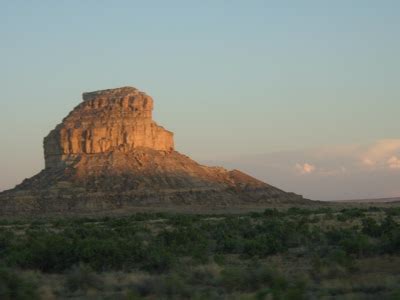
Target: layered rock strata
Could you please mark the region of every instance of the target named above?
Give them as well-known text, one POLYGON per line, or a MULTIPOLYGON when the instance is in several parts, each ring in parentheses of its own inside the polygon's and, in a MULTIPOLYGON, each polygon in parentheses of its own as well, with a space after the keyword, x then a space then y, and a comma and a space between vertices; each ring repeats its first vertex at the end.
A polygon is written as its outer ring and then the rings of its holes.
POLYGON ((83 102, 76 107, 44 140, 45 168, 54 168, 77 157, 88 154, 106 153, 115 151, 130 152, 140 147, 163 151, 174 151, 173 133, 157 125, 152 119, 153 99, 144 93, 130 87, 119 88, 88 93, 83 94, 83 102))

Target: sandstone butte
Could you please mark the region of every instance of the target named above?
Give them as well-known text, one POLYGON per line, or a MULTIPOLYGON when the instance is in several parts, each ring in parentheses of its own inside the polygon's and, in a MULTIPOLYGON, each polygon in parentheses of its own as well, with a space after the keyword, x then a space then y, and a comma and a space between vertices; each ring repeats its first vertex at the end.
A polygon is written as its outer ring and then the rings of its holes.
POLYGON ((229 171, 220 167, 209 167, 201 165, 176 151, 174 145, 173 133, 156 124, 152 119, 153 99, 144 93, 132 87, 122 87, 83 94, 83 101, 53 130, 44 139, 45 169, 31 178, 25 180, 13 189, 0 193, 0 214, 27 214, 106 211, 139 207, 199 206, 218 207, 241 205, 265 205, 276 202, 295 203, 309 201, 293 193, 288 193, 267 184, 237 170, 229 171))

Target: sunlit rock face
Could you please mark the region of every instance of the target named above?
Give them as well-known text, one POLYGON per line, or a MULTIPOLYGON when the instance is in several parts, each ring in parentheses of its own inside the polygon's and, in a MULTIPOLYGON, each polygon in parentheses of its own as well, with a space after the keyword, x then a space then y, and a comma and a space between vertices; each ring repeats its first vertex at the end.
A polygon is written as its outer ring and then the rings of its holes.
POLYGON ((88 154, 105 153, 115 151, 129 152, 138 148, 147 148, 155 150, 168 151, 174 150, 173 133, 156 124, 152 119, 153 99, 144 93, 132 87, 121 88, 98 91, 83 94, 83 102, 76 107, 44 140, 45 164, 47 168, 57 167, 80 154, 88 154))

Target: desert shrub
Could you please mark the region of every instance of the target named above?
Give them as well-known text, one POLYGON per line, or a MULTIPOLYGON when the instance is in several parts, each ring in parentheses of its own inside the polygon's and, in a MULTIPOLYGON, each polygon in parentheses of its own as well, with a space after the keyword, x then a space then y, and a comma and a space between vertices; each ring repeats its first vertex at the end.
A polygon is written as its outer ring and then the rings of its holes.
POLYGON ((346 222, 348 220, 348 216, 344 214, 341 213, 336 215, 336 219, 341 222, 346 222))
POLYGON ((5 254, 12 244, 13 241, 15 237, 15 234, 10 230, 6 230, 2 229, 1 231, 0 229, 0 256, 5 254))
MULTIPOLYGON (((292 248, 302 248, 324 259, 330 260, 329 256, 333 249, 342 251, 348 256, 358 257, 374 253, 396 253, 399 248, 399 224, 389 215, 380 224, 368 217, 363 217, 361 228, 332 228, 325 229, 311 224, 320 220, 320 216, 315 215, 317 210, 292 208, 286 214, 274 209, 267 209, 262 213, 242 215, 225 215, 211 218, 206 216, 155 214, 143 213, 121 218, 85 218, 62 221, 57 229, 40 226, 36 228, 24 229, 26 234, 14 234, 8 230, 0 230, 0 257, 10 265, 47 272, 62 272, 82 263, 96 271, 125 270, 139 269, 143 271, 164 273, 169 272, 183 259, 193 265, 208 262, 211 257, 221 266, 231 254, 238 255, 239 259, 261 257, 285 252, 292 248), (161 222, 141 222, 161 218, 161 222)), ((340 212, 346 217, 358 215, 363 216, 364 210, 351 209, 340 212)), ((319 209, 322 211, 330 213, 330 210, 319 209)), ((335 262, 341 265, 346 263, 335 262)))
POLYGON ((94 218, 90 217, 84 217, 80 218, 74 219, 73 218, 72 223, 76 225, 81 225, 86 223, 90 223, 97 222, 98 220, 94 218))
POLYGON ((396 300, 400 299, 400 288, 396 288, 395 290, 391 292, 388 299, 392 300, 396 300))
POLYGON ((373 206, 369 206, 371 207, 368 207, 367 211, 370 212, 377 212, 382 211, 382 208, 377 207, 373 206))
POLYGON ((315 214, 332 214, 334 212, 332 208, 328 207, 323 207, 316 209, 312 212, 315 214))
MULTIPOLYGON (((281 298, 288 300, 303 300, 308 299, 306 292, 307 292, 307 281, 304 279, 299 278, 293 281, 286 290, 281 298)), ((279 299, 279 293, 276 298, 279 299)))
POLYGON ((310 214, 314 213, 314 211, 309 209, 302 208, 296 207, 290 207, 286 212, 286 214, 291 215, 310 215, 310 214))
POLYGON ((130 224, 130 220, 127 218, 116 218, 109 220, 107 223, 108 226, 113 227, 124 227, 129 225, 130 224))
POLYGON ((185 267, 178 269, 182 277, 185 278, 186 282, 191 285, 208 286, 217 286, 217 281, 219 276, 220 270, 220 266, 213 264, 207 265, 200 265, 195 267, 191 267, 185 268, 185 267))
POLYGON ((32 300, 39 299, 36 284, 32 282, 22 278, 13 271, 4 268, 0 268, 0 299, 7 300, 32 300))
POLYGON ((194 291, 186 284, 185 279, 181 277, 178 273, 170 273, 160 277, 155 277, 147 278, 143 280, 136 283, 133 288, 132 298, 136 300, 135 296, 138 295, 138 298, 152 296, 154 296, 159 299, 188 299, 192 296, 194 291))
POLYGON ((166 249, 168 249, 176 255, 179 256, 190 256, 196 260, 205 263, 208 259, 208 255, 211 254, 209 245, 210 245, 209 239, 205 231, 200 228, 193 226, 186 226, 182 227, 177 227, 170 231, 164 230, 159 233, 156 237, 155 241, 161 244, 166 249))
POLYGON ((335 249, 331 251, 330 251, 326 259, 325 260, 325 264, 330 265, 337 264, 343 267, 348 271, 354 271, 356 270, 356 266, 355 259, 342 249, 335 249))
POLYGON ((160 296, 162 296, 166 297, 170 299, 176 299, 176 297, 180 297, 186 299, 190 298, 192 290, 186 283, 184 279, 176 273, 172 273, 165 276, 164 276, 159 285, 157 291, 160 296))
POLYGON ((381 234, 381 227, 377 222, 376 220, 370 217, 366 217, 361 220, 362 222, 362 232, 367 235, 374 237, 379 237, 381 234))
POLYGON ((241 291, 254 291, 263 287, 268 287, 272 288, 285 289, 288 283, 285 278, 281 276, 278 272, 263 265, 259 264, 253 264, 246 266, 231 266, 224 269, 221 273, 221 283, 228 291, 232 291, 236 290, 241 291))
POLYGON ((268 208, 264 210, 263 215, 266 217, 277 217, 282 216, 282 213, 280 212, 276 209, 270 209, 268 208))
POLYGON ((346 228, 347 229, 339 228, 333 228, 325 232, 325 236, 327 240, 328 243, 332 245, 336 245, 340 243, 341 240, 351 237, 353 233, 353 230, 346 228))
POLYGON ((365 216, 365 210, 358 208, 344 208, 346 209, 342 209, 340 212, 336 217, 338 221, 344 222, 346 221, 355 219, 360 218, 365 216))
POLYGON ((243 240, 243 249, 242 253, 246 255, 251 257, 256 256, 262 257, 277 253, 277 252, 281 252, 287 249, 287 247, 281 239, 276 238, 272 235, 264 234, 252 239, 243 240))
POLYGON ((255 212, 251 212, 248 214, 251 218, 256 219, 263 217, 264 215, 263 213, 255 212))
POLYGON ((254 230, 254 225, 250 223, 249 219, 247 218, 240 219, 235 217, 229 217, 219 222, 206 222, 202 224, 201 229, 204 233, 205 237, 211 240, 215 241, 215 248, 213 251, 220 254, 235 253, 235 254, 240 253, 242 249, 244 236, 251 237, 257 233, 254 230))
POLYGON ((156 219, 160 219, 167 218, 167 214, 163 213, 157 213, 139 212, 141 213, 137 213, 130 216, 129 219, 133 221, 146 221, 156 219))
POLYGON ((329 212, 327 213, 323 216, 324 221, 325 220, 330 220, 334 219, 334 214, 331 212, 329 212))
POLYGON ((195 215, 189 215, 178 214, 170 216, 170 217, 168 221, 169 224, 176 226, 189 226, 199 219, 199 217, 195 215))
POLYGON ((213 251, 220 254, 242 254, 246 256, 265 256, 285 251, 290 247, 299 245, 305 241, 309 228, 307 221, 302 224, 300 221, 290 220, 286 220, 283 218, 263 218, 256 221, 250 218, 228 217, 217 223, 204 223, 201 229, 207 240, 215 241, 215 248, 213 251))
POLYGON ((66 273, 65 286, 68 291, 73 292, 80 290, 85 291, 89 289, 94 289, 101 290, 103 286, 103 283, 99 276, 95 273, 93 271, 89 266, 83 265, 82 264, 78 266, 75 266, 70 270, 66 273))
POLYGON ((369 253, 372 249, 372 245, 367 235, 357 231, 356 228, 351 228, 349 229, 333 229, 326 232, 327 243, 334 247, 338 246, 342 249, 348 254, 352 254, 357 256, 361 256, 369 253))
POLYGON ((272 296, 272 299, 305 299, 306 288, 307 284, 305 280, 293 279, 290 280, 277 271, 271 268, 265 266, 256 261, 254 261, 246 266, 233 266, 225 268, 221 273, 221 284, 229 292, 237 291, 242 292, 252 292, 256 291, 255 298, 258 299, 265 299, 268 297, 272 296))
POLYGON ((113 239, 86 238, 82 240, 77 241, 77 246, 76 250, 78 257, 79 261, 89 265, 94 269, 100 271, 115 269, 122 269, 125 263, 125 260, 129 258, 126 254, 127 245, 123 245, 120 241, 113 239))
POLYGON ((134 284, 132 289, 128 292, 128 299, 140 299, 143 297, 145 297, 155 293, 155 287, 158 283, 153 279, 155 278, 146 278, 140 281, 139 281, 134 284))
POLYGON ((400 250, 400 229, 398 229, 393 231, 389 234, 384 236, 383 239, 383 247, 385 252, 390 253, 398 253, 400 250))
POLYGON ((20 240, 11 247, 7 260, 12 265, 16 265, 24 268, 37 269, 46 272, 60 272, 70 267, 74 264, 78 263, 78 258, 75 252, 75 245, 72 240, 62 235, 44 232, 31 233, 25 240, 20 240))
POLYGON ((381 231, 380 233, 383 234, 388 234, 394 230, 397 230, 400 226, 393 218, 392 216, 388 215, 382 222, 380 227, 381 231))
POLYGON ((341 212, 342 216, 343 216, 348 219, 351 219, 363 217, 365 215, 364 210, 363 210, 359 208, 344 208, 346 209, 342 209, 341 212))
POLYGON ((33 231, 27 232, 27 237, 21 237, 14 241, 7 254, 6 259, 9 264, 18 266, 24 268, 38 269, 45 272, 61 272, 70 268, 80 262, 84 262, 96 270, 100 271, 112 269, 122 269, 126 267, 127 263, 134 265, 138 262, 141 256, 141 244, 134 239, 121 236, 110 230, 104 229, 100 227, 80 226, 81 227, 73 226, 61 232, 33 231))
POLYGON ((41 219, 36 219, 38 220, 33 220, 29 225, 30 228, 37 228, 42 226, 46 224, 47 222, 45 220, 41 219))
POLYGON ((317 223, 321 221, 319 220, 321 220, 319 216, 315 215, 313 216, 309 219, 309 223, 317 223))
POLYGON ((174 253, 167 248, 163 245, 156 242, 151 244, 143 250, 141 259, 140 266, 143 270, 151 272, 164 272, 170 269, 176 263, 177 259, 174 253))
POLYGON ((7 219, 0 219, 0 226, 4 226, 12 224, 12 221, 11 221, 7 219))
POLYGON ((57 228, 61 228, 67 226, 68 226, 69 223, 68 220, 62 219, 61 218, 59 219, 53 220, 51 223, 53 227, 57 228))
POLYGON ((400 216, 400 208, 398 207, 394 207, 386 209, 386 215, 391 216, 400 216))
POLYGON ((382 223, 381 226, 382 235, 381 239, 382 243, 382 251, 385 253, 398 253, 400 250, 400 224, 396 223, 389 215, 382 223))
POLYGON ((369 253, 369 252, 372 248, 372 246, 367 236, 361 233, 356 233, 355 231, 352 235, 341 240, 339 244, 346 253, 350 254, 354 254, 360 257, 364 255, 369 253))
POLYGON ((226 260, 224 255, 220 254, 219 255, 218 253, 214 255, 213 259, 216 264, 220 265, 224 265, 226 260))
POLYGON ((228 236, 226 237, 221 239, 216 243, 221 246, 220 247, 222 251, 220 252, 225 253, 241 253, 243 248, 243 246, 244 244, 242 239, 238 237, 234 237, 228 236))

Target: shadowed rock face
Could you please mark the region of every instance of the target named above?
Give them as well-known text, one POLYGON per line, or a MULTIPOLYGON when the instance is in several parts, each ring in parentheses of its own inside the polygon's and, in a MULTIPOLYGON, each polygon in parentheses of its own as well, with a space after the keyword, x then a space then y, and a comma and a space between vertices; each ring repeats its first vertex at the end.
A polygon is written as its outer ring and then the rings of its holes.
POLYGON ((273 202, 295 202, 304 201, 301 196, 291 193, 287 193, 236 170, 228 171, 223 168, 203 166, 174 150, 173 134, 156 124, 152 119, 153 99, 131 86, 82 94, 84 100, 44 139, 45 169, 31 178, 25 180, 13 190, 6 191, 0 194, 0 213, 5 214, 25 213, 72 212, 89 212, 143 206, 194 205, 216 206, 227 205, 266 204, 273 202))

